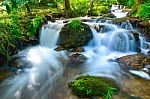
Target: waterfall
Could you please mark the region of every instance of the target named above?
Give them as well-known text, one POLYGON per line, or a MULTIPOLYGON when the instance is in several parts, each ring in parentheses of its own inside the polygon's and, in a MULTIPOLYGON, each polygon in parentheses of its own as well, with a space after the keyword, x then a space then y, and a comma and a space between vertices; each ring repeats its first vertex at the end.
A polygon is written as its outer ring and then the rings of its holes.
POLYGON ((48 24, 43 26, 41 31, 40 40, 40 45, 46 47, 52 48, 56 47, 57 42, 59 35, 59 33, 64 24, 62 23, 56 23, 58 22, 54 23, 49 22, 48 24))
MULTIPOLYGON (((22 73, 14 76, 5 80, 0 86, 0 95, 1 99, 71 99, 71 97, 67 98, 61 97, 62 94, 65 94, 67 96, 68 93, 63 92, 64 90, 60 93, 59 89, 67 88, 69 87, 65 87, 62 85, 58 85, 60 86, 56 87, 58 82, 65 82, 66 86, 68 82, 68 79, 72 79, 72 77, 70 77, 70 73, 71 73, 77 69, 69 70, 64 70, 69 67, 63 65, 64 64, 61 59, 65 59, 67 54, 63 51, 61 52, 57 52, 52 48, 56 47, 57 42, 59 35, 59 33, 61 29, 64 25, 63 23, 56 22, 54 23, 47 23, 49 24, 43 26, 41 30, 40 39, 40 45, 35 47, 33 47, 26 49, 21 52, 20 52, 30 64, 29 68, 24 68, 22 69, 22 73), (66 71, 69 75, 70 78, 65 78, 64 75, 66 71), (54 97, 58 94, 52 94, 56 92, 53 89, 54 87, 57 93, 58 90, 59 92, 58 97, 54 97), (61 77, 63 81, 60 80, 61 77)), ((133 29, 132 25, 128 22, 123 23, 119 26, 112 24, 111 21, 107 21, 102 23, 100 22, 96 23, 95 21, 90 22, 84 22, 84 23, 89 25, 93 34, 93 40, 87 45, 82 47, 85 49, 85 52, 80 53, 87 57, 87 61, 83 64, 82 65, 84 66, 74 67, 76 68, 83 69, 82 71, 77 74, 73 75, 74 78, 77 75, 86 74, 100 76, 111 77, 121 82, 121 70, 119 66, 114 60, 122 56, 131 54, 135 53, 135 49, 136 45, 135 38, 131 32, 129 31, 133 29), (98 29, 96 31, 95 25, 98 29)), ((145 42, 143 38, 140 38, 141 42, 141 48, 144 48, 144 42, 145 42)), ((137 75, 137 72, 131 71, 129 72, 133 72, 137 75)), ((147 77, 147 74, 146 76, 143 77, 147 77)), ((139 75, 142 73, 138 74, 139 75)))

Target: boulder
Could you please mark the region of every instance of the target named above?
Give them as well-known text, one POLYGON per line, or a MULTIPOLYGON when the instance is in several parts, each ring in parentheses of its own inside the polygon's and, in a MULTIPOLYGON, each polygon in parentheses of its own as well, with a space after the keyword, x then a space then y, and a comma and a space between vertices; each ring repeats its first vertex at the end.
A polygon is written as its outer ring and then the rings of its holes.
POLYGON ((148 67, 146 66, 149 65, 150 65, 150 57, 148 57, 142 54, 132 54, 134 55, 129 55, 118 58, 117 61, 121 67, 128 70, 128 69, 137 70, 141 70, 148 67))
POLYGON ((113 79, 105 77, 88 76, 87 76, 81 76, 77 78, 73 81, 68 84, 70 88, 71 88, 73 93, 78 96, 83 98, 84 97, 88 97, 92 98, 96 96, 99 96, 104 97, 108 99, 112 98, 113 95, 118 91, 119 91, 119 88, 117 84, 113 79))
POLYGON ((73 21, 71 23, 67 24, 61 29, 59 38, 58 43, 58 48, 57 46, 56 50, 60 49, 58 50, 62 50, 66 49, 65 50, 69 49, 83 46, 87 44, 93 37, 92 30, 91 32, 90 26, 87 25, 81 22, 77 22, 73 21))

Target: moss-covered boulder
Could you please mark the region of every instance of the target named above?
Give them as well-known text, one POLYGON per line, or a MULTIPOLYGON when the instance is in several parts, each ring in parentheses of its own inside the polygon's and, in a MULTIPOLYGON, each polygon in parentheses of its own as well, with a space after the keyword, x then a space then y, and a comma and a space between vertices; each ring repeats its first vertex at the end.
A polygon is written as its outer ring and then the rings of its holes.
POLYGON ((147 65, 150 65, 150 57, 148 57, 142 54, 132 54, 134 55, 129 55, 118 58, 117 60, 119 64, 122 68, 127 69, 140 70, 144 68, 147 68, 147 65))
POLYGON ((113 94, 115 94, 118 90, 119 92, 119 88, 115 81, 109 78, 102 77, 88 76, 82 76, 77 78, 76 79, 76 80, 72 81, 74 82, 71 82, 68 84, 70 88, 71 88, 74 94, 80 97, 90 97, 101 96, 106 98, 109 99, 111 98, 113 94))
POLYGON ((93 37, 92 30, 91 32, 90 26, 87 25, 78 20, 73 20, 71 23, 67 24, 61 29, 60 34, 58 45, 59 47, 55 49, 58 50, 63 50, 79 47, 86 45, 93 37))

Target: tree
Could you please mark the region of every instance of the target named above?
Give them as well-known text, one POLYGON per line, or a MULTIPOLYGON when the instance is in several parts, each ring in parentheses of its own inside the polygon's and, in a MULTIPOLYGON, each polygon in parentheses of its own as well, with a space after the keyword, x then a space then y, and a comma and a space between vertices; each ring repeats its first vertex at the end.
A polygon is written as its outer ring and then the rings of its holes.
POLYGON ((90 0, 90 10, 89 14, 92 15, 93 11, 93 0, 90 0))
POLYGON ((70 1, 68 0, 64 0, 65 5, 65 9, 70 9, 70 1))

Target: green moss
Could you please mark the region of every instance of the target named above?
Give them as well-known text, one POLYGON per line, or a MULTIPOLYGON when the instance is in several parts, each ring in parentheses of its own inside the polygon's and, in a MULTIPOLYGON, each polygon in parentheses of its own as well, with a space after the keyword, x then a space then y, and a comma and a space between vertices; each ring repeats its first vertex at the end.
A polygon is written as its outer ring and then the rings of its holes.
POLYGON ((86 45, 93 37, 92 31, 91 30, 89 26, 83 23, 79 23, 78 19, 76 22, 76 20, 68 24, 64 25, 65 26, 61 29, 60 34, 60 39, 58 43, 59 46, 61 46, 61 48, 67 49, 74 48, 86 45))
POLYGON ((118 90, 119 89, 115 82, 116 81, 114 81, 111 79, 102 77, 88 76, 83 76, 79 77, 75 80, 74 81, 69 83, 69 87, 72 89, 73 93, 80 97, 86 97, 101 96, 106 98, 107 99, 111 99, 112 95, 116 93, 118 90))
POLYGON ((124 22, 129 19, 126 18, 115 18, 113 21, 116 23, 124 22))
POLYGON ((75 19, 70 22, 72 23, 69 23, 69 27, 73 29, 81 28, 81 20, 77 19, 75 19))

